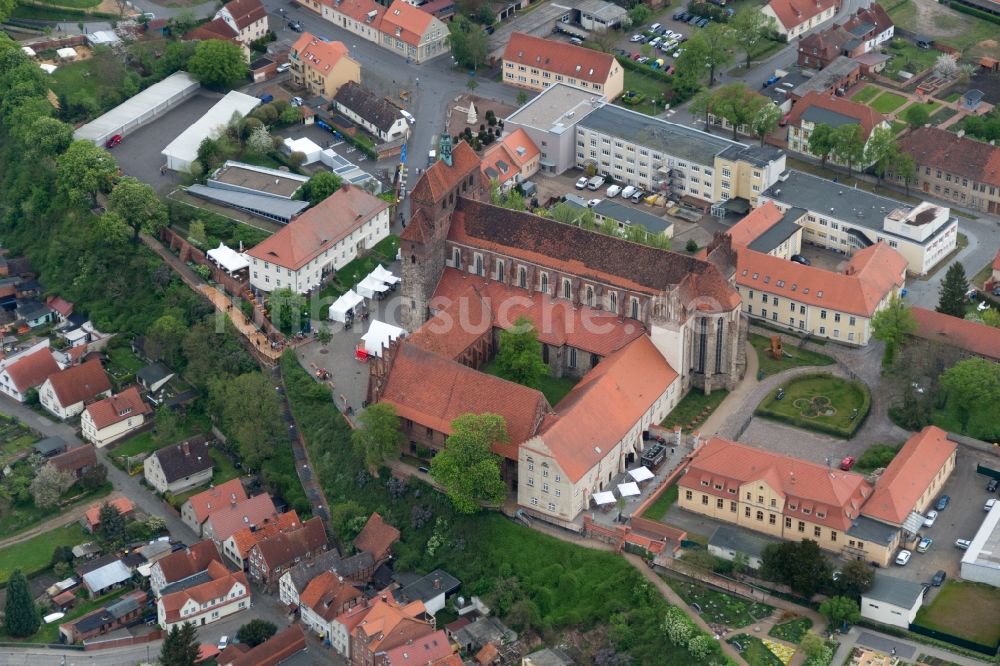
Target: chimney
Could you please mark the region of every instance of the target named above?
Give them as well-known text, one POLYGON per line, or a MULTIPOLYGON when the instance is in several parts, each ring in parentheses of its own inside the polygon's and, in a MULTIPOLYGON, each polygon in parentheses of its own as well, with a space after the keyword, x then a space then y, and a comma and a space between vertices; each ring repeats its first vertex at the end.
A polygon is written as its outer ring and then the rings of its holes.
POLYGON ((387 602, 387 595, 383 594, 382 596, 381 594, 381 601, 386 602, 387 602))

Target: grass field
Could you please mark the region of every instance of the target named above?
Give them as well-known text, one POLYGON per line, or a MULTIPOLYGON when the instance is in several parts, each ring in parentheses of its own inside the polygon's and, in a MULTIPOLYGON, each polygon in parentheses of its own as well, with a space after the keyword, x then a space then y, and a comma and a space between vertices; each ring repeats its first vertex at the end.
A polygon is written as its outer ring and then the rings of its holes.
POLYGON ((754 636, 747 634, 737 634, 726 641, 734 646, 739 645, 738 649, 742 648, 741 654, 750 666, 784 666, 780 659, 765 646, 762 640, 754 636))
POLYGON ((852 98, 853 101, 863 104, 867 103, 876 97, 881 93, 882 89, 870 84, 863 86, 865 87, 855 94, 852 98))
POLYGON ((74 22, 85 19, 89 20, 100 19, 117 19, 118 15, 96 12, 87 13, 81 10, 55 6, 34 5, 17 3, 11 15, 14 18, 33 20, 56 21, 67 21, 74 22))
POLYGON ((784 385, 785 394, 783 399, 778 400, 776 391, 769 394, 756 409, 757 414, 789 423, 797 427, 848 437, 857 429, 870 407, 870 395, 867 388, 859 382, 852 382, 824 373, 795 377, 784 385), (858 411, 852 420, 854 410, 858 411))
POLYGON ((914 103, 910 104, 907 108, 908 109, 914 106, 923 106, 930 115, 934 114, 942 105, 942 103, 938 101, 934 100, 929 101, 924 103, 914 103))
POLYGON ((969 414, 968 423, 963 423, 962 411, 954 399, 949 398, 942 409, 932 409, 931 422, 935 425, 951 432, 955 432, 986 441, 995 441, 1000 435, 1000 414, 995 410, 974 410, 969 414))
MULTIPOLYGON (((576 384, 577 380, 567 377, 557 378, 549 376, 544 376, 541 381, 539 389, 545 396, 551 406, 556 406, 576 384)), ((499 376, 495 365, 495 360, 482 367, 481 371, 495 376, 499 376)))
POLYGON ((809 631, 813 623, 809 618, 799 618, 773 626, 767 635, 793 643, 798 644, 809 631))
POLYGON ((826 355, 792 346, 783 345, 783 351, 785 355, 780 361, 775 359, 770 352, 770 338, 759 334, 750 334, 750 341, 757 354, 759 368, 766 377, 791 368, 806 366, 825 366, 833 364, 834 360, 826 355))
POLYGON ((958 101, 961 98, 962 94, 956 91, 949 94, 943 98, 945 101, 950 103, 958 101))
POLYGON ((652 520, 661 521, 671 506, 677 501, 679 492, 677 484, 672 484, 647 508, 642 517, 652 520))
POLYGON ((653 78, 643 75, 639 72, 624 68, 624 90, 631 90, 645 95, 645 99, 639 104, 632 106, 626 105, 616 101, 618 105, 649 115, 653 115, 663 112, 663 104, 654 104, 652 100, 661 100, 667 87, 664 83, 653 78))
POLYGON ((49 5, 58 8, 69 8, 73 9, 84 10, 96 7, 101 3, 101 0, 36 0, 37 4, 49 5))
POLYGON ((908 127, 907 123, 899 121, 890 121, 891 130, 894 135, 898 135, 899 134, 908 127))
POLYGON ((666 583, 689 605, 697 603, 701 610, 700 615, 709 623, 720 623, 732 628, 744 627, 772 614, 775 608, 765 604, 749 601, 738 597, 713 590, 707 587, 665 577, 666 583))
MULTIPOLYGON (((967 14, 960 13, 944 5, 936 3, 923 3, 919 10, 914 0, 904 0, 887 10, 895 25, 903 29, 916 33, 923 34, 954 48, 961 50, 966 58, 987 55, 993 57, 1000 57, 1000 44, 997 40, 998 28, 995 24, 967 14)), ((937 57, 937 52, 932 49, 923 49, 924 53, 937 57)))
POLYGON ((662 422, 663 426, 672 430, 677 424, 686 429, 690 427, 696 427, 705 421, 718 407, 729 393, 725 390, 715 390, 707 396, 702 390, 692 389, 673 409, 662 422))
POLYGON ((955 635, 988 646, 995 646, 1000 639, 1000 589, 980 583, 960 582, 952 580, 943 586, 932 603, 923 607, 918 613, 915 623, 922 626, 955 635), (972 609, 976 612, 968 612, 972 609))
POLYGON ((883 114, 888 115, 904 104, 908 100, 904 96, 889 92, 884 92, 873 100, 867 104, 873 108, 873 109, 883 114))
POLYGON ((78 523, 74 522, 66 526, 50 531, 0 550, 0 582, 6 582, 15 568, 19 568, 27 575, 40 571, 48 567, 55 548, 59 546, 73 546, 87 541, 89 537, 83 530, 78 523))

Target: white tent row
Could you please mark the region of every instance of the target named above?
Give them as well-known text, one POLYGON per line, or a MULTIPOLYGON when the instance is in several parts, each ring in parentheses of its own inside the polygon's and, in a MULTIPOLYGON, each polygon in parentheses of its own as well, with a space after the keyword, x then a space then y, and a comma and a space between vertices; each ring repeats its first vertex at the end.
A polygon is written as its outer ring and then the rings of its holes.
POLYGON ((368 354, 381 357, 383 347, 388 347, 391 342, 395 339, 406 336, 406 330, 381 321, 376 320, 372 320, 369 329, 361 338, 368 354))
POLYGON ((245 256, 220 242, 219 247, 208 251, 207 255, 213 261, 231 274, 249 267, 249 262, 245 256))
POLYGON ((629 475, 637 482, 645 481, 653 478, 654 474, 646 467, 643 466, 629 471, 629 475))
POLYGON ((346 322, 347 317, 347 313, 360 304, 364 302, 364 298, 351 289, 340 297, 329 307, 329 318, 334 321, 342 322, 346 322))
POLYGON ((599 506, 601 506, 613 503, 616 501, 613 492, 609 491, 602 492, 597 492, 592 496, 595 503, 599 506))
POLYGON ((389 285, 397 284, 401 281, 399 277, 396 276, 386 269, 381 265, 377 265, 375 269, 369 274, 369 277, 373 277, 389 285))
POLYGON ((636 483, 631 482, 618 485, 619 494, 624 497, 639 495, 640 491, 636 483))
POLYGON ((374 298, 377 293, 383 293, 389 290, 389 286, 371 275, 369 275, 356 286, 357 293, 366 298, 374 298))

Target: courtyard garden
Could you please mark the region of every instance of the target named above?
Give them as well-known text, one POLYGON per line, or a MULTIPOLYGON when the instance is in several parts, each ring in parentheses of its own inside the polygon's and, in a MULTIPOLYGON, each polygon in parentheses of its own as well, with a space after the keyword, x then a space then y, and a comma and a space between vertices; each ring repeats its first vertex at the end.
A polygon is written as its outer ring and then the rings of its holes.
POLYGON ((756 414, 808 430, 812 430, 848 439, 857 431, 867 414, 871 403, 870 391, 860 382, 846 380, 827 373, 815 373, 794 378, 780 389, 771 392, 756 409, 756 414))
POLYGON ((341 295, 345 293, 368 275, 378 264, 387 265, 394 262, 399 248, 399 237, 394 235, 389 235, 372 247, 368 253, 358 257, 346 264, 337 272, 333 279, 321 289, 318 296, 310 299, 311 313, 312 320, 329 321, 328 310, 330 305, 341 295))
POLYGON ((783 666, 784 662, 768 648, 760 638, 747 634, 738 634, 728 639, 727 642, 735 647, 750 666, 783 666))
POLYGON ((703 424, 724 400, 728 394, 726 390, 718 389, 707 395, 700 389, 692 388, 671 411, 663 421, 661 425, 669 430, 679 426, 686 431, 696 428, 703 424))
MULTIPOLYGON (((551 406, 556 406, 572 389, 578 381, 569 377, 554 377, 546 375, 541 377, 538 388, 543 394, 551 406)), ((483 366, 480 370, 485 373, 500 377, 496 364, 494 360, 483 366)))
POLYGON ((771 339, 767 336, 751 333, 749 339, 756 352, 760 371, 763 377, 769 376, 788 369, 805 366, 827 366, 834 364, 834 359, 826 355, 786 344, 782 345, 783 354, 781 360, 775 359, 771 352, 771 339))
POLYGON ((867 104, 882 115, 888 115, 892 113, 907 102, 907 98, 901 95, 887 91, 879 95, 867 104))
POLYGON ((19 456, 26 449, 39 439, 31 430, 12 417, 0 415, 0 464, 6 464, 11 460, 19 456))
POLYGON ((773 626, 768 633, 769 636, 792 643, 798 644, 809 631, 813 624, 809 618, 797 618, 786 622, 773 626))
POLYGON ((695 608, 706 622, 712 624, 721 624, 731 628, 741 628, 768 617, 774 612, 774 608, 766 604, 749 601, 736 596, 713 590, 705 586, 669 578, 665 578, 666 583, 689 605, 695 608))
POLYGON ((666 513, 673 504, 677 501, 679 492, 678 487, 675 482, 669 486, 656 500, 649 505, 641 517, 657 521, 662 521, 666 513))
POLYGON ((962 582, 951 580, 944 585, 930 604, 924 606, 919 610, 914 624, 965 639, 994 649, 1000 640, 1000 589, 982 583, 962 582), (970 613, 968 609, 975 609, 975 613, 970 613))

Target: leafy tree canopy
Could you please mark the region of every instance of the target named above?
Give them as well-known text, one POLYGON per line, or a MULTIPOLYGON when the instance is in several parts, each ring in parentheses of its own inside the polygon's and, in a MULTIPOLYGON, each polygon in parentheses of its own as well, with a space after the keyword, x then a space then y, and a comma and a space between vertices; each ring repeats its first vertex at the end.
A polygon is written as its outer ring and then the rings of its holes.
POLYGON ((248 75, 248 65, 240 46, 233 42, 221 40, 206 40, 198 43, 188 63, 188 71, 203 84, 210 88, 219 89, 227 89, 233 87, 248 75))
POLYGON ((446 447, 431 460, 431 474, 436 481, 441 484, 459 512, 468 514, 475 513, 482 504, 500 504, 507 492, 500 472, 500 459, 492 451, 492 444, 509 441, 506 423, 503 417, 497 414, 464 414, 451 423, 452 433, 446 440, 446 447))

